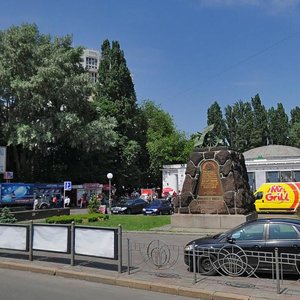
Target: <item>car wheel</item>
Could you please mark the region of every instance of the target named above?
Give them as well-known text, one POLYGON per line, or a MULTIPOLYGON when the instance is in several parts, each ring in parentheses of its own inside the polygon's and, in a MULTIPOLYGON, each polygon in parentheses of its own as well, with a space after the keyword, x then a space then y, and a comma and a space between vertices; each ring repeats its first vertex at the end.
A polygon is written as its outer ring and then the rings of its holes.
POLYGON ((206 256, 207 257, 201 257, 196 261, 196 265, 197 271, 198 272, 201 274, 209 276, 212 276, 217 274, 217 270, 215 268, 214 269, 213 262, 216 261, 216 257, 212 255, 210 257, 206 256))
POLYGON ((46 204, 42 204, 40 208, 41 209, 47 209, 48 207, 46 204))

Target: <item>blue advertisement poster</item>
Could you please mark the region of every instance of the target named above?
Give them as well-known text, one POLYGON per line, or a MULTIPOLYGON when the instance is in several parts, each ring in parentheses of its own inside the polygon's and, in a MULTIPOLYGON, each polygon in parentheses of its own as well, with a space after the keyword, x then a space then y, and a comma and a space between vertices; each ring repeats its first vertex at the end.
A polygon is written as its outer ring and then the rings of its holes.
POLYGON ((2 183, 1 185, 0 204, 3 205, 33 204, 34 190, 34 184, 18 183, 2 183))

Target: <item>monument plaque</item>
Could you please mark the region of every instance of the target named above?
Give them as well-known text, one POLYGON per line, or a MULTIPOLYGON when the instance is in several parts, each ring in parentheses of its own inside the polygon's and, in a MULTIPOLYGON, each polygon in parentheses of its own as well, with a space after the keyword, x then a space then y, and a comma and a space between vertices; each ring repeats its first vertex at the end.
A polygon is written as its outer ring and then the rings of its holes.
POLYGON ((206 160, 208 161, 203 162, 201 166, 200 178, 199 183, 198 191, 197 195, 201 197, 202 196, 223 196, 222 184, 221 183, 219 170, 219 166, 215 161, 211 160, 206 160))

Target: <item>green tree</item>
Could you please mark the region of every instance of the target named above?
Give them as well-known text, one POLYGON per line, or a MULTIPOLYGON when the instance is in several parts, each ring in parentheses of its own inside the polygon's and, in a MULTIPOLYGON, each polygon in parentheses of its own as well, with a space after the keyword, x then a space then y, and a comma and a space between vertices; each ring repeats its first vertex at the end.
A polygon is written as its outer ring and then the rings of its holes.
POLYGON ((225 144, 227 140, 227 131, 224 119, 223 118, 222 111, 218 103, 215 101, 209 108, 207 114, 207 125, 211 125, 214 124, 214 132, 217 137, 222 139, 224 143, 225 144))
POLYGON ((187 159, 193 148, 193 140, 188 140, 185 135, 185 134, 176 130, 173 120, 169 114, 163 110, 152 101, 143 101, 142 108, 143 114, 147 124, 147 145, 146 145, 149 155, 150 164, 149 169, 149 173, 154 183, 159 185, 161 182, 161 169, 164 164, 186 163, 187 159))
POLYGON ((132 78, 123 53, 118 42, 114 41, 110 44, 109 40, 105 40, 102 45, 101 50, 101 60, 99 70, 98 82, 95 91, 95 105, 99 115, 115 118, 117 124, 118 140, 115 146, 110 152, 108 158, 111 163, 108 165, 106 171, 110 171, 116 174, 115 181, 120 187, 125 186, 140 185, 147 167, 147 162, 145 159, 146 129, 141 116, 141 112, 138 106, 132 78))
POLYGON ((291 110, 291 115, 290 124, 293 125, 295 123, 299 123, 300 121, 300 107, 298 106, 297 106, 291 110))
POLYGON ((283 106, 282 103, 278 103, 277 108, 271 107, 268 112, 269 139, 270 143, 270 144, 285 145, 289 144, 288 138, 289 128, 289 122, 287 114, 286 114, 283 106))
POLYGON ((266 108, 262 104, 259 96, 257 93, 253 99, 252 97, 251 101, 253 116, 253 123, 251 131, 251 148, 259 147, 260 146, 267 145, 268 141, 268 133, 267 112, 266 108))
POLYGON ((251 144, 250 143, 250 138, 252 127, 252 114, 251 105, 249 102, 245 102, 241 101, 236 102, 232 107, 228 105, 225 109, 225 117, 228 133, 228 139, 229 143, 232 148, 242 152, 250 148, 251 144))
POLYGON ((291 125, 289 132, 289 145, 292 146, 300 148, 300 122, 296 122, 291 125))
POLYGON ((15 171, 17 179, 28 180, 57 180, 69 175, 68 171, 71 164, 80 159, 75 150, 79 150, 86 153, 98 149, 107 149, 113 145, 115 136, 114 129, 115 124, 113 120, 102 117, 98 117, 88 100, 91 94, 91 85, 87 74, 80 64, 81 60, 82 48, 72 48, 72 37, 52 38, 48 35, 40 34, 36 25, 25 24, 21 26, 13 26, 0 34, 0 98, 4 104, 4 122, 3 131, 5 143, 9 146, 9 169, 15 171))
POLYGON ((295 108, 291 110, 291 116, 289 134, 289 145, 300 148, 300 107, 296 106, 295 108))
POLYGON ((232 106, 228 105, 225 108, 225 123, 227 131, 227 138, 228 142, 232 149, 236 147, 237 132, 236 134, 237 126, 237 120, 235 115, 235 111, 234 111, 232 106))

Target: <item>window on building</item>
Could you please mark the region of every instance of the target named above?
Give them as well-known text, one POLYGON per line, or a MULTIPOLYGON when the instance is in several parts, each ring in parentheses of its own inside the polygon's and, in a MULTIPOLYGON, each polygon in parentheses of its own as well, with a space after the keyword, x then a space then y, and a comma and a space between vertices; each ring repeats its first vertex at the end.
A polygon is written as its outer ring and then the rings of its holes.
POLYGON ((300 170, 295 170, 297 171, 293 171, 293 181, 298 182, 300 182, 300 170))
POLYGON ((91 81, 95 83, 97 80, 97 73, 93 72, 90 72, 90 75, 91 81))
POLYGON ((280 174, 280 181, 283 182, 291 182, 292 180, 292 172, 290 171, 281 171, 280 174))
POLYGON ((253 193, 256 189, 255 180, 255 173, 253 172, 248 172, 248 181, 250 188, 250 189, 253 193))
POLYGON ((98 65, 98 59, 96 58, 90 57, 86 57, 86 68, 89 69, 97 69, 98 65))
POLYGON ((279 172, 277 171, 270 171, 266 172, 267 183, 268 182, 280 182, 279 172))

